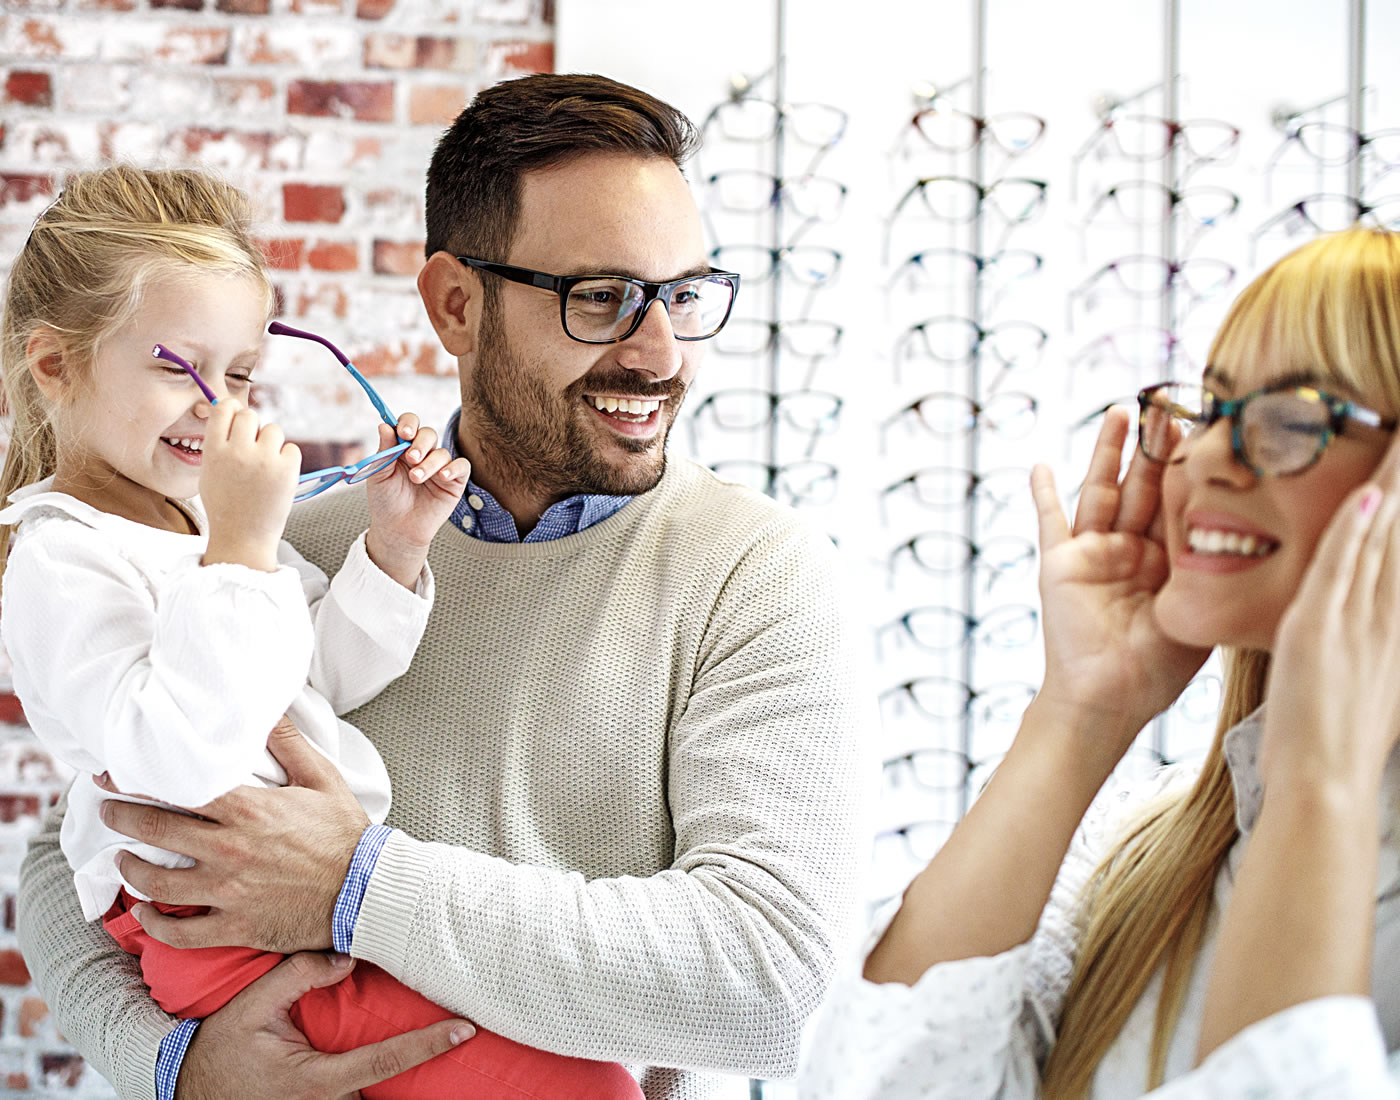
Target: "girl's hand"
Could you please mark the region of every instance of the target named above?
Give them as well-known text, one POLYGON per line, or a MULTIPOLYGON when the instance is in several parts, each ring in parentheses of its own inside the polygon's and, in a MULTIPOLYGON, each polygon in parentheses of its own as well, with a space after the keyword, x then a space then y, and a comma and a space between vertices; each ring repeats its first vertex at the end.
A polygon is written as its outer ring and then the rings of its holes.
POLYGON ((452 459, 446 448, 437 447, 436 431, 421 426, 415 413, 401 414, 396 431, 381 423, 379 430, 379 449, 388 449, 401 440, 410 441, 410 448, 393 463, 366 481, 370 522, 366 546, 371 559, 382 570, 410 589, 416 584, 433 537, 452 512, 464 492, 471 466, 465 458, 452 459))
POLYGON ((1266 789, 1293 782, 1341 784, 1340 788, 1374 800, 1386 762, 1400 735, 1400 573, 1400 440, 1397 436, 1370 481, 1350 494, 1340 505, 1319 542, 1299 590, 1279 624, 1270 667, 1260 767, 1266 789))
POLYGON ((259 425, 258 414, 230 397, 213 406, 205 430, 199 486, 209 525, 209 540, 203 563, 232 562, 271 572, 277 568, 277 549, 291 506, 300 466, 300 449, 285 440, 281 429, 275 424, 259 425))
POLYGON ((1049 468, 1038 466, 1032 471, 1032 489, 1039 518, 1046 671, 1036 708, 1057 713, 1059 728, 1093 731, 1080 750, 1089 753, 1106 778, 1146 722, 1173 702, 1210 653, 1169 640, 1157 625, 1153 607, 1157 593, 1168 577, 1168 563, 1159 514, 1162 467, 1135 450, 1126 475, 1120 480, 1121 455, 1131 421, 1125 410, 1113 408, 1106 413, 1082 491, 1072 530, 1064 517, 1049 468))

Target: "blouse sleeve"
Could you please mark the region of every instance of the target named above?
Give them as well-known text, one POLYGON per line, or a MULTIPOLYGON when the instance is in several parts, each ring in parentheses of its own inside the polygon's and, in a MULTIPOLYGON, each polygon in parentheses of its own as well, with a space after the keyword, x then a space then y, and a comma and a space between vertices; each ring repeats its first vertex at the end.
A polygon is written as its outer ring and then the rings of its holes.
POLYGON ((184 806, 200 806, 217 797, 264 760, 267 733, 305 683, 313 635, 298 573, 287 567, 270 574, 234 565, 177 568, 161 578, 145 574, 112 549, 103 533, 75 523, 53 523, 18 543, 5 575, 3 625, 17 692, 36 731, 65 764, 86 772, 108 771, 117 787, 184 806))
POLYGON ((932 966, 914 985, 870 983, 861 977, 864 961, 897 912, 897 905, 886 911, 830 993, 811 1035, 801 1081, 804 1100, 992 1100, 1033 1100, 1040 1095, 1040 1070, 1052 1044, 1082 931, 1079 898, 1121 826, 1127 811, 1164 790, 1179 774, 1166 771, 1148 783, 1104 788, 1077 830, 1032 939, 996 956, 955 960, 932 966))

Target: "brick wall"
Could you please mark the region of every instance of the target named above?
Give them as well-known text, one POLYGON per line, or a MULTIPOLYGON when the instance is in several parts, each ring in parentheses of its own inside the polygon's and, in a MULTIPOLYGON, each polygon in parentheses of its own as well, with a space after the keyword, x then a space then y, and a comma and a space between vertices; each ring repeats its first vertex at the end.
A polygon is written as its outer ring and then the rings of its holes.
MULTIPOLYGON (((423 318, 412 280, 422 260, 423 175, 437 135, 478 89, 497 80, 553 67, 553 0, 0 0, 0 273, 7 269, 33 223, 71 171, 116 158, 153 166, 212 168, 251 192, 259 203, 280 313, 291 324, 323 333, 348 352, 396 411, 410 407, 438 424, 457 400, 454 369, 423 318)), ((14 936, 14 893, 25 841, 70 777, 35 745, 8 685, 8 668, 0 664, 0 1089, 30 1095, 111 1096, 111 1091, 64 1042, 32 988, 14 936)), ((329 356, 305 342, 269 340, 260 398, 317 466, 358 456, 373 440, 374 414, 329 356)))

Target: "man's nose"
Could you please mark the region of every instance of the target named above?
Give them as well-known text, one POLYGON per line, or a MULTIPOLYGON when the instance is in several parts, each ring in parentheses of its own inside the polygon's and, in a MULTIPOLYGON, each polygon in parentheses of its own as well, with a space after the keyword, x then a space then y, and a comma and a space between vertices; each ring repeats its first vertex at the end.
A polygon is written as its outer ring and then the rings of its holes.
POLYGON ((665 303, 657 299, 648 305, 638 328, 625 340, 618 345, 618 357, 620 364, 626 368, 649 376, 656 381, 665 381, 675 376, 681 369, 683 358, 673 330, 665 303))

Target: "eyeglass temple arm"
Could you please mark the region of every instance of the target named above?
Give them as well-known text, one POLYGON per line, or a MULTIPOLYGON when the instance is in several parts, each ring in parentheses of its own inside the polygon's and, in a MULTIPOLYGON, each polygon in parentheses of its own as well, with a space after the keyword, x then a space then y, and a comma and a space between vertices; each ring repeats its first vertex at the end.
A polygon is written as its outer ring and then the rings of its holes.
POLYGON ((211 389, 203 380, 194 368, 192 364, 170 351, 158 342, 153 349, 152 356, 177 364, 186 371, 212 405, 218 405, 218 399, 211 389))
POLYGON ((316 334, 289 326, 279 321, 272 321, 268 327, 268 332, 275 335, 287 335, 316 342, 328 349, 361 387, 385 423, 396 428, 398 419, 390 410, 370 384, 351 362, 347 356, 328 340, 316 334))

